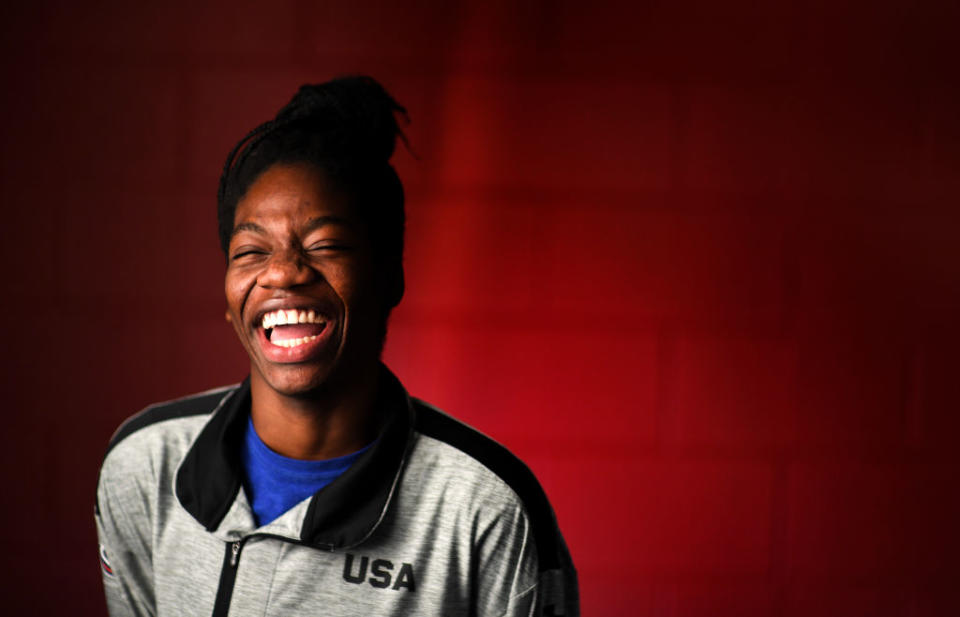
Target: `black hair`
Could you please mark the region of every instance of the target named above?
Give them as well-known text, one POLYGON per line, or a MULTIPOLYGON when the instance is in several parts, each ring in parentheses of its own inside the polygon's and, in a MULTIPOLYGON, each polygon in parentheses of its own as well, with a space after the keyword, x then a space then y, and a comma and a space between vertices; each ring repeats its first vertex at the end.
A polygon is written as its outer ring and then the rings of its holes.
POLYGON ((310 163, 320 169, 337 188, 344 191, 368 229, 375 259, 388 288, 388 304, 391 308, 399 302, 403 292, 402 252, 405 219, 403 185, 389 161, 395 149, 397 136, 407 142, 397 122, 398 115, 407 120, 406 111, 375 79, 365 76, 348 76, 317 84, 303 85, 289 102, 272 119, 256 127, 235 145, 226 160, 218 188, 218 224, 221 247, 227 255, 237 205, 254 181, 266 170, 276 164, 310 163))

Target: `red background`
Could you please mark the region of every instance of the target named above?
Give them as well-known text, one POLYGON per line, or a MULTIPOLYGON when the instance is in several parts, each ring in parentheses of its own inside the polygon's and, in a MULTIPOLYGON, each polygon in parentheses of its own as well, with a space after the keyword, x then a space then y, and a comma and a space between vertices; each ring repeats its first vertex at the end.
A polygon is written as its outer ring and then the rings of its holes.
POLYGON ((239 380, 246 374, 245 356, 223 318, 222 267, 215 231, 215 185, 225 153, 246 130, 274 113, 301 83, 359 71, 377 76, 410 111, 409 137, 418 159, 401 150, 395 161, 408 189, 408 295, 393 317, 385 359, 413 391, 506 443, 532 466, 550 495, 580 573, 584 614, 602 616, 948 615, 960 612, 956 559, 960 547, 958 482, 960 251, 957 247, 960 187, 960 96, 956 68, 956 2, 644 2, 622 9, 608 3, 491 1, 339 3, 292 0, 194 5, 61 1, 3 7, 3 303, 2 582, 6 615, 103 614, 92 515, 96 471, 107 439, 120 421, 148 403, 239 380))

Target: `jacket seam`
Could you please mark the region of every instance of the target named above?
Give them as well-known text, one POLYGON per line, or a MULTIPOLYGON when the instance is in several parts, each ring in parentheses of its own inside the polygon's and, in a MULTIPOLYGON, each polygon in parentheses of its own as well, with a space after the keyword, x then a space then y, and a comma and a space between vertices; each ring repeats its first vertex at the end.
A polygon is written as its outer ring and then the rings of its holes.
POLYGON ((531 586, 519 593, 512 596, 508 600, 508 611, 501 613, 499 617, 507 617, 512 614, 509 605, 513 605, 517 601, 523 598, 532 592, 536 590, 539 586, 539 582, 534 582, 531 586))

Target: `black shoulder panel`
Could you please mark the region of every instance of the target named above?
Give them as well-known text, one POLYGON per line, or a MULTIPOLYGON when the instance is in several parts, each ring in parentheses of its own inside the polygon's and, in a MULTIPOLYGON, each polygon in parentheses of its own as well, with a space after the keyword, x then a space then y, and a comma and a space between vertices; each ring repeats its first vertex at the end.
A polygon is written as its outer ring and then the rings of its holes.
POLYGON ((119 443, 132 434, 146 427, 156 423, 177 418, 210 413, 215 410, 220 402, 233 387, 228 387, 189 396, 171 401, 152 405, 124 422, 112 437, 109 442, 105 456, 119 443))
POLYGON ((515 491, 523 503, 529 518, 537 548, 540 572, 561 567, 561 552, 558 539, 559 533, 553 511, 545 494, 534 474, 525 464, 502 445, 465 424, 413 398, 416 409, 416 431, 445 443, 472 457, 498 476, 515 491))
MULTIPOLYGON (((130 418, 121 425, 110 440, 104 456, 104 460, 113 448, 127 437, 144 428, 156 423, 177 418, 204 414, 213 412, 228 393, 235 389, 235 385, 193 395, 167 402, 159 403, 150 406, 130 418)), ((95 502, 95 513, 100 514, 99 496, 95 502)), ((98 473, 98 487, 99 485, 99 471, 98 473)))

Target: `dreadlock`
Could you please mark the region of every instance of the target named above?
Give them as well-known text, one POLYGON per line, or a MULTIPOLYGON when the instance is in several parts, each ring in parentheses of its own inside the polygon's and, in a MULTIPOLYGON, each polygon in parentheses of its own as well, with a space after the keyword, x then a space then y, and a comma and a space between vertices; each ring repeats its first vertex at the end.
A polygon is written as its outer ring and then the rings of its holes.
POLYGON ((266 170, 276 164, 310 163, 323 171, 331 182, 351 197, 353 206, 369 230, 375 257, 390 282, 390 306, 396 306, 403 293, 402 253, 405 217, 403 186, 389 161, 395 149, 397 136, 407 142, 397 122, 397 114, 407 121, 406 112, 375 79, 364 76, 351 76, 313 85, 303 85, 289 102, 273 118, 254 128, 232 148, 225 162, 218 189, 218 225, 221 248, 227 253, 237 205, 254 181, 266 170))

